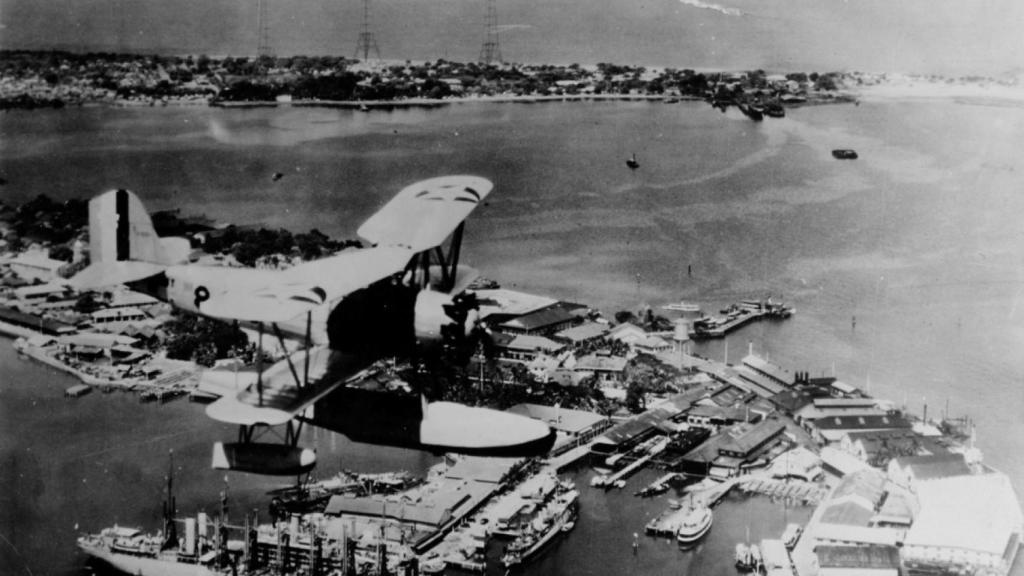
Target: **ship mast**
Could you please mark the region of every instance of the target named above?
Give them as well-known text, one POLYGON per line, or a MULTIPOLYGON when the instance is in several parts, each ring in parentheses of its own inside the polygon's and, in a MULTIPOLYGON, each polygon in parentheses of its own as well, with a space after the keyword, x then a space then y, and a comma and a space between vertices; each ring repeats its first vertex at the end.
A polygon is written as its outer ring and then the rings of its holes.
POLYGON ((163 502, 164 538, 160 548, 164 550, 178 547, 178 539, 176 531, 175 514, 176 516, 176 501, 173 490, 173 475, 174 471, 173 450, 169 451, 169 467, 167 477, 167 499, 163 502))

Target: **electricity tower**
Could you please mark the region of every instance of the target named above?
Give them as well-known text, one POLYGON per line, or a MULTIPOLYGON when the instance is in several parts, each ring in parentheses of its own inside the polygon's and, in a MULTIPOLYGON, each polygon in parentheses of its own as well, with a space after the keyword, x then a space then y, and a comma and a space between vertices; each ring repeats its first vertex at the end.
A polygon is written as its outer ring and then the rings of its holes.
POLYGON ((271 56, 269 33, 268 5, 270 0, 257 0, 258 8, 258 41, 257 56, 271 56))
POLYGON ((503 62, 501 54, 497 20, 496 0, 487 0, 487 10, 485 24, 485 39, 480 52, 479 60, 486 64, 499 63, 503 62))
POLYGON ((375 53, 378 60, 382 59, 374 33, 370 29, 370 23, 369 0, 363 0, 363 5, 364 9, 362 30, 359 35, 355 55, 357 58, 362 52, 362 61, 367 61, 371 50, 375 53))

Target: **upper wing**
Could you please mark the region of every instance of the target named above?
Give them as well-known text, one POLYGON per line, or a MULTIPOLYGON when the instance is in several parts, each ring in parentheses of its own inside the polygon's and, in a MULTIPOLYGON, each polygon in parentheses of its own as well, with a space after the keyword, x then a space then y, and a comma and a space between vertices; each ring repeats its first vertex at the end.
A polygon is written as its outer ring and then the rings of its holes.
POLYGON ((389 202, 358 229, 358 235, 375 245, 407 247, 417 253, 440 245, 493 189, 492 183, 484 178, 473 176, 445 176, 421 181, 404 188, 389 202))
POLYGON ((337 301, 346 295, 402 270, 414 253, 405 247, 388 246, 344 251, 334 256, 302 264, 283 271, 261 275, 263 282, 256 285, 243 285, 208 294, 201 306, 201 313, 214 318, 259 322, 283 322, 315 308, 337 301))

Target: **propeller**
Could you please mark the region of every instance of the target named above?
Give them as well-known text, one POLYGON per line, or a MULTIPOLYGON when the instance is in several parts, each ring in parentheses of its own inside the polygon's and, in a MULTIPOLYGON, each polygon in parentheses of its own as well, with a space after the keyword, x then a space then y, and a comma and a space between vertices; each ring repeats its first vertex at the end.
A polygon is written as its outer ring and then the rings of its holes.
POLYGON ((471 355, 477 350, 478 346, 482 346, 485 355, 488 359, 493 358, 495 347, 494 338, 488 326, 481 321, 479 310, 480 306, 476 293, 464 291, 452 297, 451 303, 443 306, 445 313, 453 322, 442 329, 445 349, 461 364, 467 363, 471 355))

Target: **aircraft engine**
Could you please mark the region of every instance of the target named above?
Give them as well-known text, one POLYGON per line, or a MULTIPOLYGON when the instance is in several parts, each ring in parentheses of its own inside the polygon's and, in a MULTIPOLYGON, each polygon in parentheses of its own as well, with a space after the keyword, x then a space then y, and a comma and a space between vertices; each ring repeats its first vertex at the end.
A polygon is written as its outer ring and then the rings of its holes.
POLYGON ((475 294, 464 292, 454 295, 424 289, 418 294, 415 309, 415 330, 417 341, 422 352, 432 353, 445 352, 452 353, 464 363, 476 348, 476 334, 481 331, 479 324, 479 307, 475 294))

